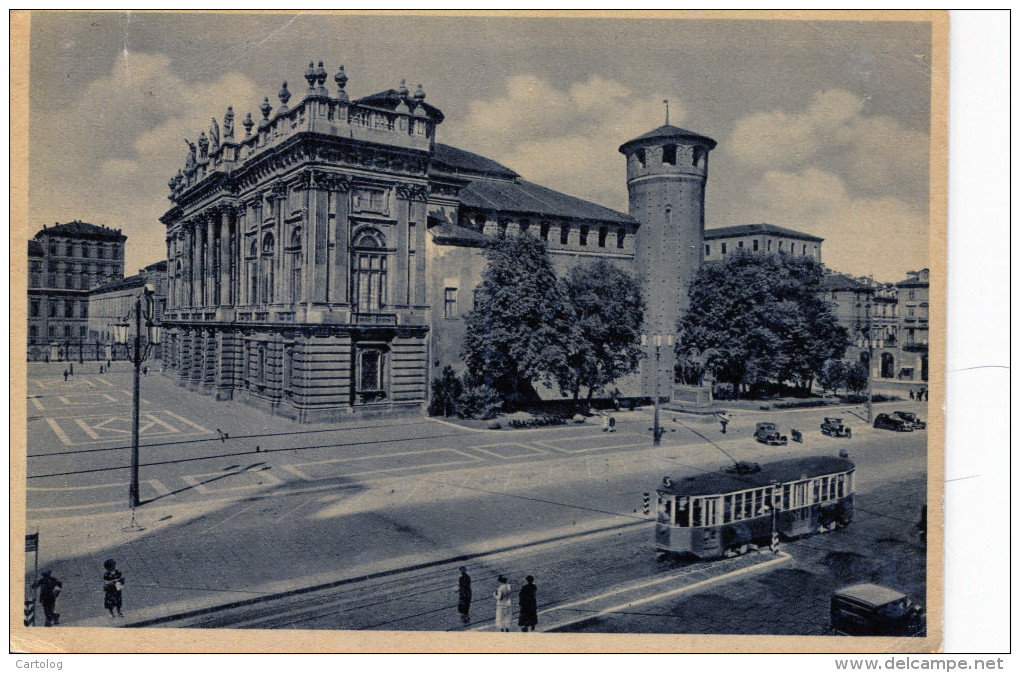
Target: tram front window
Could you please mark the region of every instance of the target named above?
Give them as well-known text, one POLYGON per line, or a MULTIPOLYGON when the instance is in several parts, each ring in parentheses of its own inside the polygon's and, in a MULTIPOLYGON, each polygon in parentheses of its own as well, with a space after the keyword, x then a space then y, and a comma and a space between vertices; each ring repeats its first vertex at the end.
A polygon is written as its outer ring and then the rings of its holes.
POLYGON ((657 519, 659 523, 672 523, 672 508, 673 502, 670 498, 659 497, 658 506, 657 519))
POLYGON ((677 500, 676 505, 676 524, 680 526, 689 526, 689 502, 688 498, 682 498, 677 500))

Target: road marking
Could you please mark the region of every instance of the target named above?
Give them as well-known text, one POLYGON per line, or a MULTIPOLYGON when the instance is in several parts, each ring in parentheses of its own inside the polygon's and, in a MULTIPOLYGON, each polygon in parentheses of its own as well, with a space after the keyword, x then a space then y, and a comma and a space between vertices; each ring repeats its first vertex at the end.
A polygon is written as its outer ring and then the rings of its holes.
POLYGON ((223 519, 209 527, 202 532, 206 533, 210 532, 221 525, 250 509, 261 503, 257 501, 246 507, 223 519))
POLYGON ((99 381, 98 382, 109 387, 113 387, 113 384, 110 383, 104 379, 100 378, 95 380, 99 381))
POLYGON ((384 467, 354 471, 342 471, 341 476, 359 476, 380 473, 390 473, 396 470, 419 469, 483 462, 484 459, 453 448, 439 448, 426 450, 388 453, 299 463, 281 466, 304 480, 311 481, 330 478, 338 475, 334 474, 321 477, 312 477, 300 468, 327 465, 333 465, 340 466, 346 463, 354 463, 358 461, 373 460, 386 461, 405 456, 424 456, 428 454, 452 453, 460 456, 464 459, 459 460, 440 462, 426 462, 407 465, 388 465, 384 467))
POLYGON ((45 411, 45 409, 39 400, 37 396, 29 396, 28 400, 29 399, 38 410, 45 411))
POLYGON ((275 523, 278 523, 291 514, 292 514, 307 504, 315 500, 315 497, 310 497, 297 506, 275 520, 275 523))
POLYGON ((152 422, 151 424, 147 425, 145 429, 151 428, 153 424, 157 424, 174 433, 182 432, 175 427, 159 419, 151 413, 147 413, 143 416, 152 422))
POLYGON ((233 491, 267 487, 279 485, 284 482, 267 470, 252 470, 248 468, 231 473, 224 473, 220 472, 191 475, 182 475, 181 478, 192 486, 197 493, 208 494, 221 493, 225 491, 233 491), (247 483, 221 488, 211 488, 202 482, 210 482, 206 477, 220 477, 224 480, 240 476, 250 476, 253 481, 257 479, 270 483, 247 483))
POLYGON ((49 418, 45 418, 48 424, 57 436, 65 445, 69 446, 73 445, 70 439, 55 421, 55 419, 49 418))
MULTIPOLYGON (((41 512, 81 510, 124 505, 124 500, 119 499, 114 501, 106 501, 77 505, 69 505, 45 507, 26 507, 26 512, 41 512)), ((26 487, 26 491, 69 492, 100 489, 125 489, 129 486, 128 482, 67 487, 26 487)), ((172 492, 160 481, 156 479, 142 479, 139 484, 148 484, 159 495, 168 495, 172 492)), ((142 497, 143 501, 147 498, 142 497)))
POLYGON ((549 452, 530 445, 518 443, 507 442, 505 443, 491 444, 476 446, 470 446, 466 448, 493 456, 502 460, 507 460, 531 456, 544 455, 548 455, 549 452), (512 456, 512 452, 505 454, 495 451, 486 450, 487 448, 504 447, 518 447, 525 449, 526 453, 518 453, 512 456))
POLYGON ((173 417, 182 422, 193 427, 201 432, 209 433, 209 430, 187 419, 167 410, 162 411, 169 416, 173 417))

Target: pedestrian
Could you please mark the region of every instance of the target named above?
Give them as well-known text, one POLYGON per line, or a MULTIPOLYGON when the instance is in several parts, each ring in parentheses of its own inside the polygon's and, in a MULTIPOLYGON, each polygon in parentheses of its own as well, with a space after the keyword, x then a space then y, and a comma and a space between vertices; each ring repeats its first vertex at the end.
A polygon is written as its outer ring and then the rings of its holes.
POLYGON ((74 363, 70 363, 69 368, 69 373, 72 377, 74 375, 73 364, 74 363))
POLYGON ((470 617, 469 615, 472 597, 471 579, 466 570, 466 567, 462 566, 459 569, 460 573, 458 595, 458 610, 462 623, 466 625, 470 623, 470 617))
POLYGON ((108 359, 106 367, 107 367, 107 370, 109 370, 111 366, 111 360, 108 359))
POLYGON ((63 372, 63 376, 65 383, 68 379, 68 371, 65 367, 65 369, 63 372))
POLYGON ((116 569, 116 564, 113 559, 109 559, 104 562, 104 567, 105 571, 103 575, 104 587, 104 608, 110 611, 110 617, 114 617, 114 611, 116 608, 117 616, 123 617, 122 610, 122 590, 124 583, 124 579, 122 573, 116 569))
POLYGON ((496 600, 496 611, 495 620, 497 630, 501 632, 509 632, 512 618, 512 589, 506 577, 502 575, 498 577, 499 586, 493 595, 496 600))
POLYGON ((146 366, 144 366, 142 372, 144 376, 147 376, 148 372, 148 367, 146 366))
POLYGON ((616 430, 615 426, 616 424, 615 417, 610 415, 609 420, 609 432, 613 434, 616 430))
POLYGON ((913 388, 909 388, 909 396, 911 400, 914 400, 915 398, 913 388))
POLYGON ((50 569, 42 570, 41 577, 34 582, 32 586, 33 590, 38 589, 40 590, 39 598, 42 605, 45 616, 45 626, 58 626, 60 614, 55 611, 55 604, 63 584, 52 575, 50 569))
POLYGON ((523 632, 533 631, 538 622, 537 609, 537 588, 534 582, 534 577, 530 575, 526 577, 526 583, 521 589, 519 593, 519 615, 518 624, 523 632))
POLYGON ((608 432, 609 428, 609 414, 606 412, 602 412, 602 432, 608 432))
POLYGON ((99 373, 102 374, 104 373, 104 366, 101 364, 100 363, 99 369, 99 373))
POLYGON ((720 415, 721 433, 722 434, 726 434, 727 429, 728 419, 720 415))

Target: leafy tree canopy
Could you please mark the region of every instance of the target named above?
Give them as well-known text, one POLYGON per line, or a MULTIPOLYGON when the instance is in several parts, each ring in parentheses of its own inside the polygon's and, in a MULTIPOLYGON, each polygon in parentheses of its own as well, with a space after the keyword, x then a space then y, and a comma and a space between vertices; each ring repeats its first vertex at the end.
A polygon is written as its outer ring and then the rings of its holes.
POLYGON ((566 369, 568 349, 573 329, 573 316, 548 256, 545 243, 534 236, 502 236, 488 243, 485 252, 488 263, 477 291, 475 309, 466 315, 466 334, 462 355, 473 381, 501 393, 507 401, 518 401, 533 396, 532 382, 539 381, 550 387, 555 376, 566 369))
POLYGON ((562 391, 572 393, 576 402, 582 387, 587 388, 587 400, 591 399, 595 391, 636 370, 643 354, 639 342, 644 306, 640 284, 629 274, 604 259, 572 267, 563 282, 564 292, 573 314, 575 327, 568 345, 567 365, 557 377, 562 391))
POLYGON ((827 359, 841 358, 849 343, 846 329, 839 325, 822 295, 823 267, 812 258, 789 255, 753 253, 739 249, 721 261, 703 264, 689 288, 690 306, 678 322, 677 354, 700 353, 713 349, 712 367, 720 380, 735 384, 754 384, 769 381, 811 381, 827 359))

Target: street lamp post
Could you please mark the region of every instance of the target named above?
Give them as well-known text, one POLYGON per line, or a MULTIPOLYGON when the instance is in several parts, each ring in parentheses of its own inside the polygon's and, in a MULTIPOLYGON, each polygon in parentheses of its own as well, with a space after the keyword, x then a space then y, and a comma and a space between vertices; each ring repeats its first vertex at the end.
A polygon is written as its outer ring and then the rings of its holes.
MULTIPOLYGON (((131 441, 131 470, 129 492, 129 505, 132 511, 132 528, 134 528, 133 515, 134 510, 140 503, 139 472, 139 437, 140 381, 141 367, 148 347, 159 342, 161 329, 151 321, 151 309, 148 305, 153 292, 151 285, 145 285, 137 296, 134 309, 135 317, 134 341, 128 354, 133 364, 132 426, 131 441), (149 332, 145 348, 142 347, 142 328, 143 298, 146 310, 146 325, 149 332)), ((123 322, 113 326, 115 333, 115 342, 128 345, 129 323, 123 322)))
POLYGON ((869 425, 873 422, 873 402, 871 378, 873 363, 873 347, 874 341, 873 336, 871 312, 871 304, 869 302, 865 304, 868 354, 867 375, 866 379, 867 383, 867 421, 869 425))
MULTIPOLYGON (((658 446, 660 443, 663 432, 660 425, 659 403, 660 399, 660 350, 663 340, 663 335, 655 333, 652 337, 655 348, 655 384, 654 405, 653 428, 653 445, 658 446)), ((673 347, 673 334, 667 334, 665 337, 668 347, 673 347)), ((648 335, 642 333, 641 342, 642 346, 647 346, 648 339, 648 335)))

